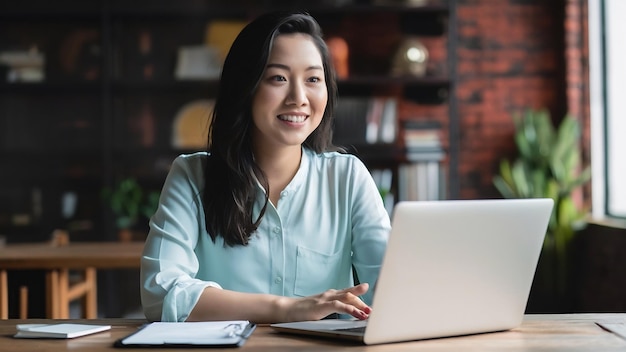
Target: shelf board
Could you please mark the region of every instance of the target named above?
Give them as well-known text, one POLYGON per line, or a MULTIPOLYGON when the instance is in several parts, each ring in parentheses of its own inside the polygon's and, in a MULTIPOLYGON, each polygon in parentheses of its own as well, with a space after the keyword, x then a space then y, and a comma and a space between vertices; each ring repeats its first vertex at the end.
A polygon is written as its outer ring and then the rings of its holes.
POLYGON ((115 80, 112 86, 114 92, 118 92, 130 94, 141 93, 165 93, 170 94, 173 92, 177 92, 185 93, 197 91, 204 93, 207 97, 212 95, 216 95, 218 86, 218 79, 180 80, 173 80, 136 81, 120 80, 115 80))
POLYGON ((87 148, 83 147, 77 148, 71 148, 67 148, 54 150, 55 149, 29 149, 13 148, 9 150, 0 150, 0 159, 4 162, 24 162, 24 160, 35 161, 40 161, 52 159, 59 160, 75 161, 76 160, 90 160, 99 159, 102 155, 103 151, 98 148, 87 148))
POLYGON ((339 96, 366 96, 375 94, 374 90, 383 90, 391 88, 401 89, 403 97, 418 103, 427 104, 442 104, 448 97, 448 93, 451 83, 447 78, 437 77, 415 77, 405 76, 399 77, 377 76, 360 76, 338 81, 339 96))
POLYGON ((61 94, 92 93, 100 93, 103 86, 100 81, 45 81, 41 82, 11 82, 13 83, 4 82, 0 83, 0 92, 4 94, 61 94))

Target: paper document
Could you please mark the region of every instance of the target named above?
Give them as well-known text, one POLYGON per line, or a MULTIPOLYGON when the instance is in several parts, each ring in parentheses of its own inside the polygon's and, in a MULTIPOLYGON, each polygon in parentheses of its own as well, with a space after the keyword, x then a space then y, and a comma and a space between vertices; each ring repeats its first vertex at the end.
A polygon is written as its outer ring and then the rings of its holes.
POLYGON ((178 346, 190 346, 194 347, 201 346, 212 347, 241 346, 251 334, 256 326, 248 321, 219 321, 217 322, 156 322, 148 324, 136 332, 116 342, 116 347, 138 347, 171 345, 178 346))

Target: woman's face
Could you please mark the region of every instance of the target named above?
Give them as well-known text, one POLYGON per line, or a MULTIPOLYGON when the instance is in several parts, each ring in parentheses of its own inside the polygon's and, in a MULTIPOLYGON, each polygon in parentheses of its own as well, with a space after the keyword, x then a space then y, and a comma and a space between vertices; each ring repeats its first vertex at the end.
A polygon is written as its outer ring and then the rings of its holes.
POLYGON ((260 82, 254 96, 252 104, 252 113, 254 125, 253 135, 253 141, 256 148, 280 148, 290 146, 300 146, 306 139, 320 124, 328 101, 328 93, 325 79, 322 57, 311 37, 305 34, 284 34, 276 37, 260 82))

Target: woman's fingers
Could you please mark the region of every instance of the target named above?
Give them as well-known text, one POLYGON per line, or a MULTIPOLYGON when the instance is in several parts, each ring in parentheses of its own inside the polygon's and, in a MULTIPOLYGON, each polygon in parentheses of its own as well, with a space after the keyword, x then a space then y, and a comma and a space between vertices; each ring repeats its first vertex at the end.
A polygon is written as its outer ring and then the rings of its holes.
POLYGON ((335 291, 327 291, 328 295, 326 298, 333 306, 337 313, 342 313, 349 314, 359 319, 366 319, 371 312, 371 308, 361 300, 358 296, 366 293, 369 287, 368 283, 363 283, 358 285, 344 289, 335 291))
POLYGON ((347 314, 352 316, 360 320, 367 319, 371 310, 366 304, 362 309, 354 305, 355 304, 346 303, 340 300, 334 300, 332 301, 328 301, 323 304, 327 305, 333 313, 338 313, 347 314))
POLYGON ((347 288, 340 291, 349 292, 357 296, 359 296, 367 292, 369 288, 369 284, 367 283, 361 283, 361 284, 347 288))
POLYGON ((332 289, 317 295, 294 300, 289 299, 285 302, 291 302, 288 306, 286 316, 286 321, 315 320, 320 319, 333 313, 347 314, 361 320, 367 319, 372 309, 358 297, 367 292, 369 286, 366 282, 355 286, 339 290, 332 289))

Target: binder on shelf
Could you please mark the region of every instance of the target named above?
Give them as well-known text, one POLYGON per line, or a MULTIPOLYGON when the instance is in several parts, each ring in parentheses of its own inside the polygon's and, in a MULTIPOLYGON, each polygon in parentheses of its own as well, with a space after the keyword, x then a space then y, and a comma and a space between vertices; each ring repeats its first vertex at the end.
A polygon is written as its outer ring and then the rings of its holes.
POLYGON ((341 145, 359 145, 367 143, 367 130, 368 128, 366 120, 368 113, 370 103, 368 98, 354 97, 345 97, 339 99, 335 109, 334 132, 334 143, 341 145))
POLYGON ((379 139, 379 133, 381 122, 383 107, 383 101, 380 99, 370 99, 367 114, 367 118, 366 139, 367 143, 372 144, 377 143, 379 139))
POLYGON ((390 144, 395 142, 397 135, 397 102, 395 98, 377 97, 345 97, 339 99, 335 111, 334 141, 338 144, 358 145, 383 143, 390 144))
POLYGON ((388 98, 384 100, 381 118, 380 132, 378 142, 387 143, 393 143, 396 138, 396 134, 397 126, 396 128, 397 118, 397 100, 392 98, 388 98))

